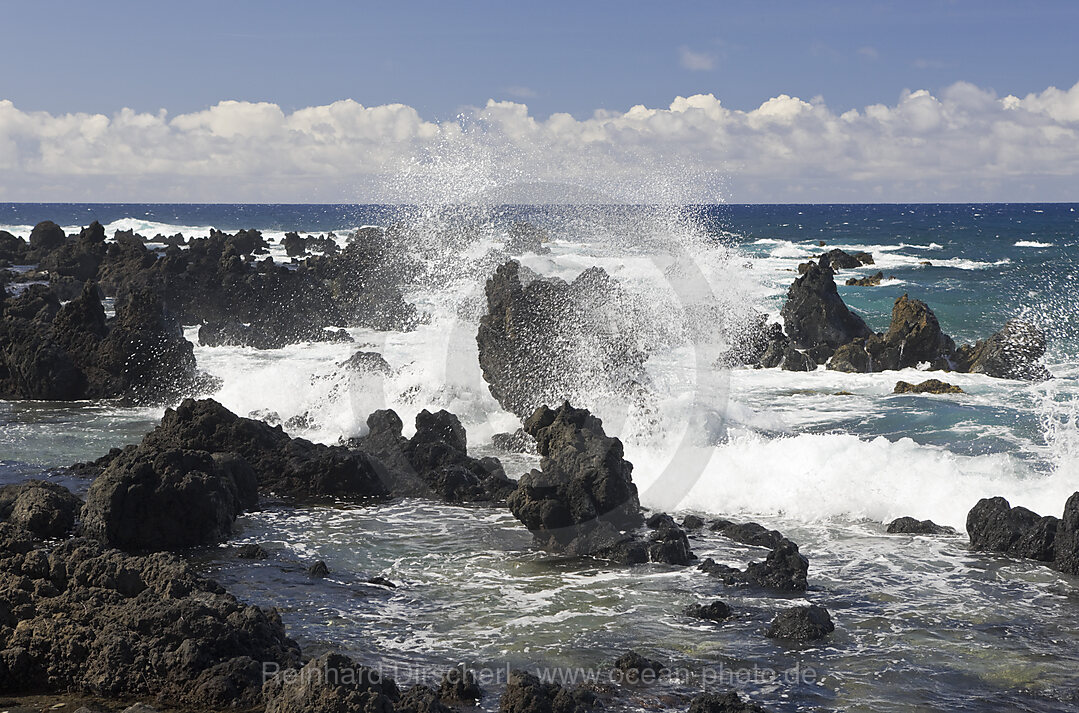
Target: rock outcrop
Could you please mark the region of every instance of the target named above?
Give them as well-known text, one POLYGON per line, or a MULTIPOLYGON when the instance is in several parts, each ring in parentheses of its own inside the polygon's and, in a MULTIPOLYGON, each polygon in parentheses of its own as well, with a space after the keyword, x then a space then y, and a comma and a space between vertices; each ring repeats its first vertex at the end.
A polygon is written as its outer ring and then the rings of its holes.
POLYGON ((200 388, 206 380, 197 373, 192 345, 184 339, 180 326, 163 311, 160 300, 151 292, 134 292, 127 301, 118 305, 115 319, 107 320, 96 285, 88 282, 78 297, 61 307, 57 296, 45 286, 32 285, 17 297, 4 300, 0 329, 0 398, 62 400, 124 398, 136 403, 163 403, 200 388))
POLYGON ((785 539, 777 545, 763 562, 751 562, 744 571, 717 563, 710 558, 706 559, 699 565, 699 569, 729 585, 748 585, 776 591, 798 593, 808 590, 808 559, 800 553, 797 544, 785 539))
POLYGON ((717 600, 707 604, 695 604, 691 605, 684 610, 685 615, 692 618, 701 619, 716 622, 721 622, 727 620, 732 616, 732 612, 729 606, 721 601, 717 600))
POLYGON ((361 452, 353 452, 343 446, 328 446, 289 436, 278 426, 272 427, 260 421, 237 416, 212 399, 197 400, 187 399, 174 409, 167 409, 159 425, 136 446, 112 453, 96 462, 95 469, 107 468, 115 460, 143 456, 150 458, 171 451, 200 451, 212 454, 228 454, 242 458, 256 474, 259 492, 298 499, 334 497, 357 499, 385 497, 389 492, 384 483, 386 468, 377 458, 361 452))
POLYGON ((499 267, 486 284, 487 312, 481 319, 477 335, 480 366, 492 394, 504 408, 525 419, 539 406, 574 398, 584 391, 607 388, 614 395, 637 398, 648 379, 643 366, 647 356, 636 347, 628 331, 630 327, 617 305, 618 286, 602 269, 594 268, 584 271, 571 284, 558 279, 534 279, 524 285, 520 263, 509 261, 499 267))
POLYGON ((1056 537, 1060 520, 1052 516, 1041 516, 1023 507, 1012 507, 1008 501, 1000 496, 981 500, 968 514, 966 526, 972 549, 999 553, 1046 562, 1053 562, 1056 557, 1056 537))
POLYGON ((71 539, 46 552, 23 538, 11 524, 0 524, 0 598, 5 604, 0 621, 0 692, 5 694, 36 693, 71 693, 110 697, 154 698, 165 704, 209 710, 260 706, 263 665, 292 668, 299 664, 300 650, 286 635, 278 614, 240 603, 175 556, 161 553, 143 557, 129 556, 88 539, 71 539))
POLYGON ((709 693, 702 693, 691 700, 688 713, 766 713, 765 709, 749 701, 743 701, 737 692, 729 691, 723 694, 709 693))
POLYGON ((864 287, 871 286, 879 286, 884 278, 883 272, 879 271, 873 275, 860 278, 848 278, 845 283, 848 286, 860 286, 864 287))
POLYGON ((512 512, 531 532, 539 545, 552 552, 576 556, 593 555, 630 563, 657 561, 685 564, 691 556, 685 535, 668 515, 653 518, 653 534, 645 541, 633 532, 645 522, 631 475, 633 465, 624 459, 622 445, 617 438, 605 436, 601 421, 587 411, 564 404, 555 410, 542 405, 525 422, 524 429, 536 439, 538 451, 542 457, 541 467, 522 476, 507 501, 512 512))
POLYGON ((256 505, 258 496, 256 475, 246 461, 236 455, 186 450, 170 450, 147 452, 136 449, 117 457, 91 485, 82 515, 82 532, 108 546, 131 552, 167 551, 217 543, 227 538, 238 515, 256 505))
POLYGON ((1047 344, 1044 332, 1031 323, 1020 320, 1009 320, 1000 331, 972 346, 962 347, 956 357, 958 370, 984 374, 991 377, 1033 381, 1042 381, 1052 377, 1041 361, 1045 353, 1047 344))
POLYGON ((805 349, 825 345, 833 350, 856 339, 869 337, 872 333, 861 318, 849 310, 839 295, 835 284, 832 269, 810 263, 803 275, 795 280, 788 291, 787 301, 781 311, 786 332, 796 348, 805 349))
POLYGON ((330 712, 395 713, 394 703, 400 699, 400 691, 393 680, 382 677, 378 671, 358 665, 347 657, 334 653, 328 653, 310 661, 298 671, 285 670, 267 681, 264 687, 265 713, 325 713, 330 712))

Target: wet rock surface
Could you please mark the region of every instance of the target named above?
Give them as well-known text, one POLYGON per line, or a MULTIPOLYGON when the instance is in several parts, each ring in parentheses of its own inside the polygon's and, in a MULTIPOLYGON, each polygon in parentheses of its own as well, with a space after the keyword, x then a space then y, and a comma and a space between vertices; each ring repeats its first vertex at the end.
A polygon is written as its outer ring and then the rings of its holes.
POLYGON ((823 607, 816 605, 805 606, 787 609, 779 613, 772 622, 766 634, 770 638, 781 639, 799 642, 810 642, 822 639, 835 630, 834 624, 828 611, 823 607))
POLYGON ((958 533, 955 529, 947 526, 938 525, 930 520, 920 520, 910 517, 901 517, 888 524, 886 530, 888 534, 938 535, 953 535, 958 533))
POLYGON ((797 348, 806 349, 822 344, 837 348, 855 339, 869 337, 872 333, 861 318, 849 310, 839 295, 831 269, 810 263, 803 275, 795 280, 788 291, 787 300, 781 312, 784 321, 785 331, 797 348))
POLYGON ((930 379, 917 384, 913 384, 903 381, 898 381, 894 388, 893 393, 898 394, 905 394, 909 393, 918 394, 935 394, 964 393, 960 387, 935 379, 930 379))
POLYGON ((556 279, 533 279, 525 285, 520 264, 510 260, 499 267, 486 284, 487 313, 481 318, 477 336, 480 366, 491 393, 505 409, 525 419, 540 405, 559 403, 572 397, 583 387, 609 389, 615 394, 632 397, 639 396, 641 388, 648 380, 643 366, 647 357, 625 333, 629 327, 618 307, 619 286, 602 269, 594 268, 584 271, 571 283, 556 279))
POLYGON ((979 373, 994 377, 1032 381, 1042 381, 1052 377, 1040 361, 1045 354, 1047 343, 1044 332, 1033 324, 1020 320, 1011 320, 998 332, 974 345, 962 347, 956 357, 958 370, 979 373))
POLYGON ((543 682, 532 674, 521 671, 513 671, 510 676, 506 689, 499 702, 500 713, 583 713, 597 708, 598 700, 594 693, 584 688, 567 688, 554 683, 543 682))

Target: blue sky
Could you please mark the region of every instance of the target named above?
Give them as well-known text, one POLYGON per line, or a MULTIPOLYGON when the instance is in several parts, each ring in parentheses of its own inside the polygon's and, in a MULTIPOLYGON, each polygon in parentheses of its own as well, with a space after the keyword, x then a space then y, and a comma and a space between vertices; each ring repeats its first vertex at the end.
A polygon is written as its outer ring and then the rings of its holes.
POLYGON ((350 98, 367 105, 404 102, 431 118, 450 118, 464 106, 481 105, 489 98, 524 100, 537 117, 565 111, 581 118, 598 109, 625 110, 636 104, 665 105, 675 96, 712 92, 731 108, 749 109, 782 92, 807 99, 820 95, 836 110, 895 100, 903 88, 935 90, 961 80, 1005 94, 1021 95, 1051 86, 1070 87, 1079 77, 1079 2, 670 2, 275 2, 271 1, 99 2, 5 1, 0 95, 25 110, 112 112, 120 108, 179 113, 205 108, 223 99, 275 102, 287 110, 350 98))
MULTIPOLYGON (((403 2, 395 3, 231 1, 203 2, 0 0, 4 42, 0 54, 0 201, 364 201, 417 199, 416 190, 485 186, 565 184, 625 200, 808 202, 1075 200, 1079 191, 1079 2, 920 1, 898 2, 403 2)), ((520 201, 538 193, 536 188, 513 194, 520 201)))

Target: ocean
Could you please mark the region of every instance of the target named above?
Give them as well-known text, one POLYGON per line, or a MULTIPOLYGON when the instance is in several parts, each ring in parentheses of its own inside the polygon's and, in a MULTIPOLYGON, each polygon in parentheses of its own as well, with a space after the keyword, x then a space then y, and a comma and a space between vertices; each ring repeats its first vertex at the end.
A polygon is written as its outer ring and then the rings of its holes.
MULTIPOLYGON (((223 379, 213 397, 241 416, 262 410, 305 419, 292 434, 327 443, 363 433, 369 412, 392 406, 408 426, 420 409, 448 408, 467 426, 470 451, 502 457, 512 478, 537 464, 532 457, 495 452, 490 436, 520 426, 489 394, 478 365, 475 338, 485 279, 504 256, 498 249, 511 222, 524 220, 549 230, 551 252, 521 259, 540 275, 570 278, 597 264, 618 280, 631 296, 615 328, 648 352, 649 403, 625 403, 583 383, 573 399, 601 416, 608 433, 622 438, 645 507, 762 523, 792 537, 810 559, 810 592, 786 600, 725 588, 697 571, 652 565, 626 569, 598 562, 558 561, 534 549, 527 531, 504 509, 405 500, 376 506, 328 505, 295 509, 272 503, 242 517, 234 543, 259 542, 274 555, 266 561, 236 560, 226 548, 199 554, 199 564, 242 600, 277 608, 307 654, 336 648, 367 664, 424 677, 461 661, 477 667, 589 667, 609 662, 630 648, 671 661, 697 689, 717 672, 812 670, 813 675, 734 682, 772 711, 1079 710, 1079 581, 1034 563, 969 552, 964 537, 886 536, 883 524, 903 515, 964 529, 966 513, 982 497, 1001 495, 1043 514, 1060 515, 1066 498, 1079 488, 1079 204, 584 206, 492 206, 0 204, 0 228, 25 237, 36 222, 50 218, 72 232, 96 219, 112 231, 130 229, 147 236, 256 228, 275 243, 288 231, 344 235, 360 226, 411 222, 414 252, 426 267, 405 293, 426 318, 411 333, 350 329, 356 343, 297 344, 278 350, 195 346, 199 367, 223 379), (886 331, 895 299, 904 294, 926 301, 957 344, 985 338, 1015 316, 1036 322, 1050 337, 1046 363, 1055 378, 1040 384, 913 370, 867 374, 718 368, 725 334, 760 311, 776 317, 800 263, 834 247, 872 253, 876 264, 838 273, 840 295, 876 331, 886 331), (807 600, 829 608, 838 631, 820 647, 791 648, 761 635, 776 610, 807 600), (685 605, 719 597, 738 615, 718 628, 680 616, 685 605), (357 375, 337 366, 359 348, 380 352, 394 369, 391 375, 357 375), (921 381, 933 375, 960 386, 964 393, 938 396, 892 395, 896 380, 921 381), (316 558, 327 562, 332 576, 313 583, 303 571, 316 558), (884 273, 879 287, 845 286, 844 279, 884 273), (376 574, 401 584, 389 592, 364 583, 376 574)), ((52 470, 142 438, 163 411, 110 403, 0 402, 0 481, 47 476, 84 490, 86 485, 52 470)), ((698 555, 738 566, 763 553, 706 532, 691 541, 698 555)))

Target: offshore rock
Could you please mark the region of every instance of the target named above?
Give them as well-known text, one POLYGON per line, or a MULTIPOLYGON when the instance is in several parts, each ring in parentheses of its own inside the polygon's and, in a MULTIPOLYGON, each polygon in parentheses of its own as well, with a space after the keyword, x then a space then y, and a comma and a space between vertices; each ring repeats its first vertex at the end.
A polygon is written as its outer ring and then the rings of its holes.
POLYGON ((821 344, 837 349, 857 338, 865 338, 873 334, 863 320, 849 310, 839 295, 830 269, 810 263, 802 276, 796 279, 789 289, 787 300, 781 311, 784 321, 785 331, 796 348, 809 349, 821 344))
POLYGON ((500 266, 486 284, 487 312, 481 319, 477 335, 480 366, 491 393, 503 407, 524 419, 540 406, 573 398, 583 390, 594 390, 598 385, 621 397, 639 397, 648 378, 643 365, 648 356, 636 347, 618 303, 620 292, 616 283, 600 268, 583 271, 571 284, 558 279, 536 279, 525 285, 522 281, 520 263, 511 260, 500 266))
POLYGON ((898 381, 895 386, 893 392, 895 394, 904 394, 908 393, 921 394, 927 393, 931 394, 964 393, 960 387, 935 379, 930 379, 917 384, 913 384, 903 381, 898 381))
POLYGON ((782 639, 801 642, 815 641, 823 638, 834 631, 835 627, 830 615, 825 608, 817 605, 811 605, 802 607, 796 607, 782 611, 775 617, 766 634, 770 638, 782 639))
POLYGON ((975 345, 962 347, 956 358, 958 370, 984 374, 992 377, 1033 381, 1042 381, 1052 377, 1041 362, 1046 350, 1046 338, 1044 332, 1031 323, 1020 320, 1009 320, 1002 329, 985 340, 978 341, 975 345))
POLYGON ((1042 517, 1023 507, 1011 507, 1009 502, 1001 497, 981 499, 969 513, 966 525, 972 549, 993 552, 1032 559, 1044 562, 1053 562, 1056 558, 1056 536, 1060 520, 1051 516, 1042 517))
POLYGON ((924 520, 920 521, 910 517, 901 517, 888 524, 886 531, 889 534, 937 535, 952 535, 957 534, 953 528, 946 526, 938 525, 930 520, 924 520))

